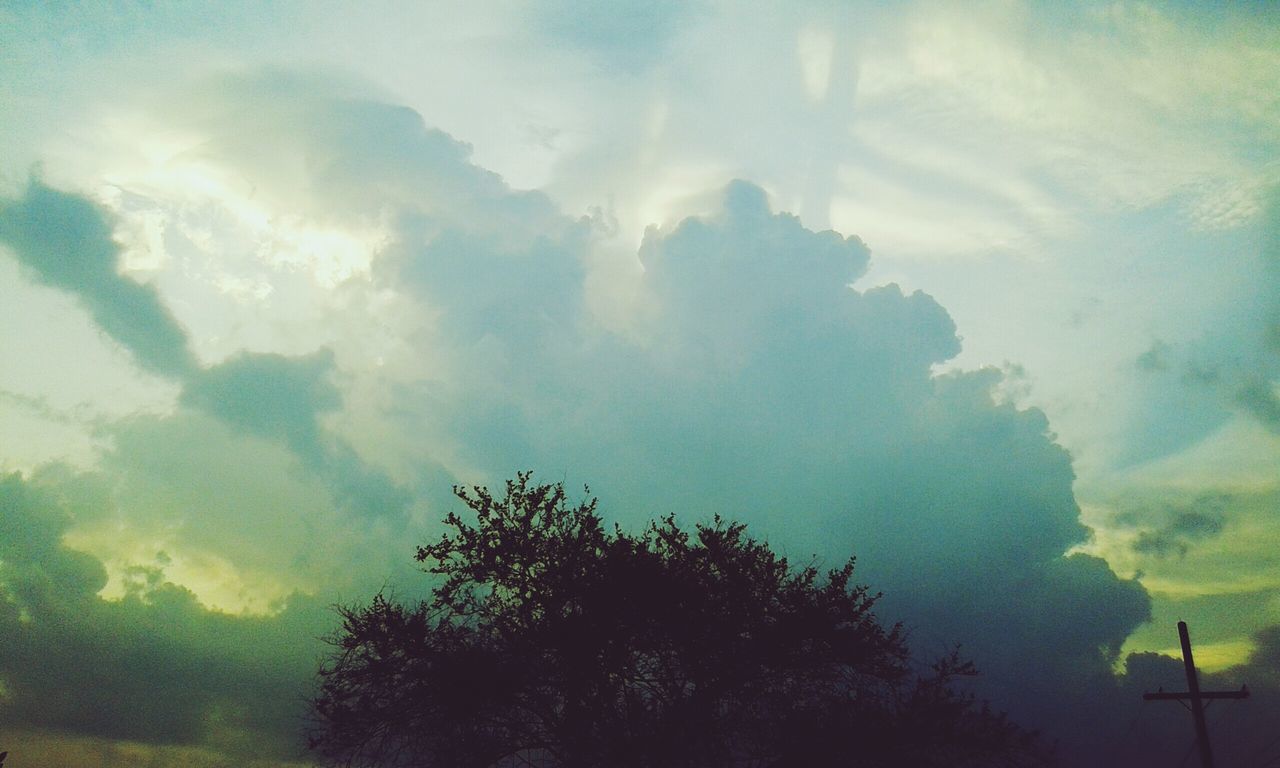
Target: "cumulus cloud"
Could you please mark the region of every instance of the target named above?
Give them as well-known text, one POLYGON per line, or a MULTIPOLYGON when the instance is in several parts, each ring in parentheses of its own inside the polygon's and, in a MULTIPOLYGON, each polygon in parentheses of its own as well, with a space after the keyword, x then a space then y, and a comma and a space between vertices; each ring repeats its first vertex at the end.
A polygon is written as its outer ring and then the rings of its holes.
MULTIPOLYGON (((956 355, 960 346, 952 319, 930 296, 891 285, 858 291, 849 286, 865 271, 870 252, 858 238, 808 230, 793 216, 772 211, 764 191, 746 182, 732 182, 710 214, 649 231, 639 250, 642 316, 625 336, 577 325, 541 324, 535 335, 507 344, 496 320, 483 342, 448 338, 478 363, 461 371, 467 388, 433 404, 459 442, 458 450, 490 483, 520 466, 591 483, 609 513, 630 525, 667 512, 695 520, 717 512, 746 522, 794 559, 859 557, 862 577, 885 590, 885 618, 907 620, 922 653, 941 652, 957 641, 988 671, 986 692, 1040 726, 1060 728, 1091 711, 1080 702, 1109 691, 1111 668, 1128 633, 1150 615, 1150 600, 1140 584, 1118 578, 1101 558, 1063 553, 1086 539, 1072 491, 1071 457, 1054 442, 1044 415, 995 400, 1000 373, 990 370, 935 376, 932 368, 956 355), (1052 698, 1067 689, 1076 699, 1052 698)), ((508 286, 476 283, 482 295, 509 290, 508 286)))
MULTIPOLYGON (((961 350, 955 323, 932 296, 891 286, 851 288, 866 273, 871 251, 858 237, 810 230, 794 215, 776 212, 762 188, 739 180, 719 189, 706 213, 649 229, 635 256, 634 311, 623 334, 597 316, 586 296, 598 222, 564 216, 543 194, 519 192, 470 161, 465 145, 425 125, 417 113, 269 72, 217 83, 194 119, 209 136, 200 151, 262 183, 260 201, 347 223, 376 215, 390 229, 385 245, 372 254, 369 278, 343 287, 353 306, 373 306, 372 296, 393 296, 398 326, 377 315, 345 314, 340 319, 374 338, 392 329, 412 329, 372 359, 356 338, 308 355, 248 351, 187 375, 178 412, 117 423, 102 468, 126 528, 169 534, 176 572, 181 544, 225 558, 240 573, 280 579, 286 592, 326 582, 326 569, 389 573, 406 518, 353 515, 342 488, 384 512, 414 499, 437 498, 450 481, 498 483, 517 469, 532 468, 543 478, 591 483, 607 512, 628 526, 671 512, 689 522, 720 513, 743 522, 797 562, 859 556, 861 578, 886 591, 885 618, 907 620, 922 651, 943 651, 958 641, 988 670, 996 699, 1048 725, 1065 717, 1042 693, 1064 686, 1092 691, 1105 680, 1125 635, 1148 615, 1149 599, 1137 583, 1118 578, 1100 558, 1063 553, 1086 539, 1072 491, 1071 457, 1056 443, 1043 413, 1000 401, 998 371, 933 372, 961 350), (384 439, 419 460, 402 484, 385 481, 353 448, 358 437, 328 428, 359 409, 384 439)), ((190 594, 156 586, 183 619, 198 615, 190 594)))
MULTIPOLYGON (((469 160, 463 145, 429 128, 414 113, 271 76, 221 84, 228 116, 259 102, 265 84, 298 94, 297 111, 262 105, 251 156, 265 148, 322 162, 288 193, 300 208, 325 209, 339 202, 384 213, 392 233, 372 263, 373 287, 402 296, 401 310, 420 315, 419 333, 384 361, 370 387, 388 390, 386 429, 464 481, 497 482, 517 469, 531 466, 543 476, 590 483, 611 513, 628 525, 669 512, 697 520, 717 512, 742 520, 797 559, 859 556, 865 578, 887 591, 885 610, 971 649, 996 677, 1040 676, 1048 688, 1087 668, 1104 677, 1127 633, 1148 615, 1148 598, 1137 584, 1119 579, 1098 558, 1062 554, 1086 539, 1073 494, 1070 456, 1054 442, 1045 415, 996 400, 1000 374, 991 370, 935 376, 932 369, 958 354, 960 341, 949 314, 929 295, 888 286, 858 290, 849 286, 866 273, 870 251, 859 238, 809 230, 794 216, 773 211, 765 191, 745 181, 727 184, 705 214, 649 230, 636 255, 644 270, 634 277, 635 312, 624 335, 599 320, 584 297, 594 224, 564 216, 543 196, 513 190, 469 160), (306 123, 340 128, 296 133, 306 123)), ((302 375, 298 401, 315 402, 316 360, 302 375)), ((309 416, 284 431, 307 443, 314 434, 309 416)), ((225 116, 207 123, 239 136, 237 122, 225 116)), ((227 163, 251 165, 215 139, 227 163)), ((227 364, 249 370, 250 357, 227 364)), ((187 402, 200 402, 193 384, 187 402)))
POLYGON ((114 242, 106 214, 85 198, 50 188, 37 179, 31 179, 21 199, 0 202, 0 241, 7 245, 38 282, 70 292, 78 298, 104 332, 131 352, 142 367, 158 375, 180 378, 195 369, 196 363, 188 348, 186 334, 161 301, 155 289, 120 274, 120 246, 114 242))
MULTIPOLYGON (((894 285, 860 291, 849 287, 865 270, 869 251, 858 238, 807 230, 794 216, 773 213, 762 190, 743 181, 726 186, 715 212, 649 232, 639 251, 645 312, 631 337, 544 323, 532 343, 504 344, 500 322, 487 327, 497 338, 461 346, 473 352, 502 350, 498 361, 465 369, 466 392, 438 404, 468 461, 492 481, 520 465, 589 482, 605 499, 605 509, 630 523, 668 512, 695 519, 717 512, 746 521, 793 557, 859 555, 864 577, 886 590, 885 610, 968 647, 996 678, 1039 681, 1044 692, 1087 674, 1105 680, 1126 635, 1149 614, 1149 600, 1140 585, 1118 579, 1098 557, 1062 555, 1085 537, 1073 496, 1070 457, 1054 443, 1043 414, 996 402, 993 393, 1000 375, 992 370, 935 377, 931 370, 960 349, 955 327, 945 310, 924 293, 905 294, 894 285)), ((999 694, 1050 723, 1061 713, 1008 686, 999 694)), ((481 296, 508 290, 503 284, 476 284, 481 296)))

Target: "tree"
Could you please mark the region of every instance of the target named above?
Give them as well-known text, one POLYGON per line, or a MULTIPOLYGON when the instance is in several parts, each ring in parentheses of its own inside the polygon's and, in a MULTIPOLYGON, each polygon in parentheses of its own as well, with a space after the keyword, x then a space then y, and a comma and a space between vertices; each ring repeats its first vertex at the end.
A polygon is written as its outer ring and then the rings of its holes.
POLYGON ((498 499, 483 487, 453 489, 474 515, 474 522, 451 511, 440 540, 418 548, 417 559, 437 580, 430 600, 406 606, 378 594, 368 606, 341 608, 343 626, 321 671, 309 745, 327 763, 346 766, 437 766, 485 768, 532 763, 563 768, 643 767, 1041 765, 1044 756, 1036 738, 952 687, 954 679, 974 672, 955 655, 938 661, 926 675, 912 674, 902 628, 881 626, 872 611, 877 597, 853 581, 854 560, 821 575, 816 565, 796 569, 737 524, 720 518, 687 532, 670 517, 651 524, 640 536, 605 527, 593 499, 571 505, 561 484, 536 485, 522 472, 498 499))

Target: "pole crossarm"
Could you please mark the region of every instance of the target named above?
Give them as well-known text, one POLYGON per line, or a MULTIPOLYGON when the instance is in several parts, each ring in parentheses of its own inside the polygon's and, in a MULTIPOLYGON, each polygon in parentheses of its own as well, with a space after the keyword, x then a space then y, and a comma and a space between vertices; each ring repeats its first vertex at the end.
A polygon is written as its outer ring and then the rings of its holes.
MULTIPOLYGON (((1219 699, 1248 699, 1250 694, 1246 684, 1239 691, 1203 691, 1199 692, 1199 698, 1204 700, 1219 699)), ((1193 695, 1189 692, 1166 692, 1160 690, 1156 692, 1148 692, 1143 694, 1143 699, 1148 701, 1157 700, 1177 700, 1181 701, 1190 700, 1193 695)))
POLYGON ((1218 691, 1208 692, 1200 690, 1197 672, 1194 662, 1188 629, 1185 622, 1179 621, 1177 625, 1188 687, 1188 692, 1165 692, 1161 689, 1154 693, 1143 693, 1143 700, 1164 700, 1189 701, 1196 732, 1196 744, 1200 754, 1202 768, 1213 768, 1214 763, 1204 713, 1204 701, 1216 699, 1244 699, 1249 697, 1248 687, 1243 685, 1239 691, 1218 691))

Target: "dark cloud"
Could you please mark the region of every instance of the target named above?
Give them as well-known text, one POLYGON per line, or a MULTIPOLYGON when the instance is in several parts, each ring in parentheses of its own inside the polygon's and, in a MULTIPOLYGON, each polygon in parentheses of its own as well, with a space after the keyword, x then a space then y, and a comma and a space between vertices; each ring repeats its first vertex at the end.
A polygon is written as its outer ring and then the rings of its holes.
MULTIPOLYGON (((1202 687, 1206 690, 1236 690, 1245 685, 1250 689, 1250 699, 1220 702, 1211 709, 1209 719, 1216 759, 1220 765, 1267 765, 1280 760, 1280 742, 1276 739, 1275 724, 1280 722, 1280 625, 1270 625, 1253 633, 1254 648, 1244 663, 1224 670, 1203 676, 1202 687)), ((1169 678, 1165 676, 1163 686, 1170 688, 1169 678)))
POLYGON ((263 437, 282 437, 300 456, 316 461, 326 452, 318 419, 322 414, 340 408, 342 398, 332 381, 333 355, 327 350, 321 350, 307 356, 289 357, 280 354, 242 352, 224 362, 194 374, 182 392, 181 402, 205 411, 229 424, 263 437))
POLYGON ((161 302, 154 288, 120 276, 120 247, 113 240, 108 215, 83 197, 50 188, 33 178, 20 199, 0 202, 0 241, 7 245, 37 282, 72 293, 85 307, 102 330, 132 353, 139 364, 150 372, 179 379, 194 370, 197 364, 188 348, 186 333, 161 302))
POLYGON ((1280 396, 1277 392, 1276 385, 1262 376, 1249 376, 1241 386, 1237 395, 1238 400, 1245 410, 1273 430, 1280 431, 1280 396))
MULTIPOLYGON (((1254 636, 1255 647, 1247 663, 1223 673, 1220 677, 1229 680, 1238 679, 1258 690, 1280 690, 1280 625, 1273 625, 1257 631, 1254 636)), ((1280 696, 1276 696, 1272 698, 1275 705, 1280 706, 1280 696)))
POLYGON ((405 217, 401 224, 401 243, 383 254, 381 278, 401 289, 417 292, 443 311, 442 321, 454 339, 469 344, 486 337, 503 345, 524 345, 550 333, 573 327, 580 319, 584 273, 581 262, 589 232, 585 224, 558 223, 525 242, 510 243, 506 237, 474 232, 418 214, 405 217))
MULTIPOLYGON (((896 285, 858 291, 849 286, 866 270, 869 252, 857 238, 807 230, 794 216, 772 212, 762 189, 737 181, 724 190, 719 211, 649 233, 639 251, 648 313, 632 338, 588 332, 575 325, 541 324, 522 344, 461 340, 462 354, 501 348, 503 356, 464 369, 468 387, 429 411, 457 441, 465 465, 487 468, 493 481, 521 466, 533 466, 548 476, 590 482, 609 512, 630 525, 667 512, 698 520, 717 512, 741 520, 797 560, 858 555, 863 577, 885 591, 885 616, 907 619, 923 652, 942 651, 958 641, 989 671, 991 695, 1043 725, 1061 724, 1071 707, 1043 696, 1049 690, 1093 690, 1111 683, 1110 669, 1128 632, 1149 616, 1149 598, 1138 583, 1119 579, 1100 558, 1062 554, 1086 538, 1074 497, 1070 456, 1054 442, 1043 413, 998 403, 992 395, 1002 376, 993 370, 935 376, 931 370, 960 351, 955 325, 944 309, 924 293, 904 294, 896 285)), ((511 288, 500 283, 476 282, 477 302, 511 288)))
POLYGON ((1134 552, 1159 558, 1175 555, 1179 557, 1185 556, 1192 546, 1222 534, 1227 525, 1229 513, 1233 510, 1243 513, 1260 501, 1255 494, 1216 492, 1190 496, 1183 491, 1165 492, 1147 491, 1114 498, 1111 503, 1116 510, 1108 523, 1115 528, 1132 530, 1136 533, 1130 546, 1134 552))
POLYGON ((1167 358, 1171 350, 1168 344, 1157 339, 1148 350, 1137 357, 1136 364, 1141 371, 1154 372, 1165 371, 1170 366, 1167 358))
MULTIPOLYGON (((243 353, 208 369, 199 368, 188 348, 186 334, 162 303, 155 289, 120 276, 120 248, 112 239, 109 215, 84 197, 54 189, 33 178, 21 198, 0 205, 0 237, 38 282, 73 293, 87 308, 99 328, 132 352, 140 365, 151 372, 186 381, 182 402, 210 413, 233 426, 261 436, 278 437, 314 466, 331 464, 342 492, 352 498, 367 497, 364 508, 404 509, 408 499, 385 476, 359 462, 349 447, 328 443, 318 417, 342 405, 340 395, 330 379, 333 355, 323 350, 306 357, 289 358, 279 355, 243 353)), ((465 155, 465 149, 445 137, 439 139, 452 154, 465 155)))
POLYGON ((130 573, 124 598, 108 602, 97 595, 107 578, 100 562, 59 542, 72 521, 55 488, 39 486, 13 473, 0 480, 0 596, 0 677, 6 693, 0 704, 7 726, 62 729, 112 738, 179 743, 205 743, 225 750, 248 745, 260 754, 296 755, 301 705, 319 646, 315 641, 330 619, 324 607, 297 596, 275 616, 237 617, 205 610, 189 591, 166 582, 155 569, 137 568, 130 573))
POLYGON ((1216 510, 1211 512, 1187 511, 1177 513, 1164 527, 1154 530, 1142 531, 1132 545, 1135 552, 1162 557, 1172 554, 1185 555, 1192 543, 1217 535, 1222 531, 1225 524, 1225 517, 1221 511, 1216 510))
POLYGON ((87 555, 63 549, 60 538, 69 521, 64 513, 36 490, 29 488, 19 475, 9 475, 0 480, 0 567, 5 568, 7 590, 9 595, 34 605, 46 604, 53 594, 82 598, 94 595, 106 584, 107 576, 100 563, 87 555))
MULTIPOLYGON (((1136 552, 1162 557, 1174 554, 1184 556, 1190 547, 1196 543, 1219 535, 1225 527, 1227 511, 1240 501, 1227 494, 1202 494, 1190 500, 1177 499, 1167 500, 1162 503, 1159 515, 1164 519, 1157 527, 1142 529, 1132 546, 1136 552)), ((1150 525, 1150 514, 1146 523, 1150 525)))
POLYGON ((208 413, 234 428, 266 439, 282 441, 314 472, 329 483, 338 499, 363 516, 403 518, 412 501, 410 494, 381 471, 366 464, 346 442, 326 431, 319 421, 323 415, 342 407, 342 396, 334 382, 334 360, 331 351, 323 349, 309 355, 291 357, 277 354, 241 352, 223 363, 192 374, 179 399, 186 406, 208 413))

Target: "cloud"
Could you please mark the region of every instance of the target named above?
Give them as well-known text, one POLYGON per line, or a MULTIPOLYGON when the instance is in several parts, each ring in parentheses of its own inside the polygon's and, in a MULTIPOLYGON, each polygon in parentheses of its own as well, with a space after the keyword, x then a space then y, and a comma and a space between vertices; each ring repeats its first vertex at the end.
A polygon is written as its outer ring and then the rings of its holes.
MULTIPOLYGON (((1044 414, 995 401, 1000 374, 989 370, 935 377, 932 369, 955 356, 961 346, 951 317, 931 296, 890 285, 858 291, 849 286, 865 274, 871 252, 859 238, 806 229, 794 215, 773 212, 765 191, 745 181, 728 184, 705 214, 649 230, 636 255, 643 268, 627 291, 638 297, 624 335, 592 313, 587 271, 596 225, 562 216, 544 196, 511 190, 498 177, 470 163, 466 146, 430 128, 409 110, 329 93, 313 83, 270 74, 219 83, 208 153, 249 173, 258 156, 309 158, 310 172, 287 190, 263 190, 308 211, 382 210, 391 227, 388 243, 372 260, 373 286, 401 297, 400 312, 418 314, 417 336, 383 361, 368 389, 385 391, 383 430, 464 481, 497 482, 520 467, 591 484, 617 519, 632 523, 669 512, 696 518, 720 512, 746 521, 795 557, 859 555, 866 576, 888 591, 893 610, 979 649, 999 666, 1005 626, 1046 627, 1025 636, 1069 658, 1093 658, 1100 669, 1148 608, 1140 588, 1117 578, 1094 558, 1061 556, 1085 538, 1072 492, 1071 459, 1053 440, 1044 414), (1101 606, 1077 636, 1055 635, 1035 601, 983 601, 977 596, 1026 591, 1052 602, 1101 606), (237 154, 240 126, 243 113, 257 116, 253 145, 237 154)), ((315 425, 300 403, 317 403, 319 358, 289 368, 292 417, 275 426, 296 445, 314 445, 315 425)), ((266 359, 242 357, 208 379, 256 370, 266 359)), ((339 348, 333 362, 360 359, 339 348)), ((186 402, 202 402, 193 383, 186 402)), ((370 376, 352 366, 342 376, 370 376)))
POLYGON ((288 207, 301 216, 339 225, 417 210, 431 213, 425 223, 506 237, 506 242, 522 242, 550 221, 564 221, 549 198, 541 192, 514 190, 497 174, 472 161, 473 146, 436 127, 427 125, 417 110, 377 98, 369 85, 343 72, 309 72, 287 68, 257 67, 227 71, 195 79, 183 92, 166 93, 166 104, 156 107, 162 121, 157 131, 187 131, 204 139, 177 158, 186 168, 202 164, 208 173, 234 172, 230 186, 253 190, 254 203, 268 208, 288 207))
POLYGON ((1182 511, 1173 516, 1165 526, 1153 531, 1142 531, 1132 545, 1135 552, 1162 557, 1175 553, 1184 556, 1193 542, 1221 533, 1224 525, 1224 516, 1219 508, 1208 512, 1194 511, 1182 511))
POLYGON ((299 456, 276 436, 261 437, 236 430, 202 412, 182 409, 168 416, 138 416, 107 428, 112 444, 99 459, 97 475, 105 501, 90 507, 70 534, 77 547, 92 552, 119 574, 132 565, 152 566, 159 552, 169 560, 164 573, 195 592, 203 603, 234 612, 268 613, 293 592, 312 594, 372 590, 392 575, 412 571, 411 552, 401 545, 411 520, 421 515, 421 501, 370 468, 340 444, 330 447, 315 463, 299 456))
POLYGON ((341 395, 329 378, 333 368, 333 354, 325 349, 308 356, 292 358, 277 354, 243 352, 220 364, 201 371, 188 382, 180 397, 183 403, 206 411, 230 425, 263 437, 280 437, 300 456, 315 462, 324 452, 318 420, 323 413, 339 408, 342 403, 341 395))
POLYGON ((1280 688, 1280 625, 1273 625, 1257 631, 1254 636, 1255 648, 1247 662, 1239 668, 1231 670, 1229 675, 1224 673, 1223 677, 1231 677, 1240 678, 1256 687, 1265 686, 1272 689, 1280 688))
POLYGON ((48 590, 80 598, 96 594, 106 584, 106 574, 100 563, 82 553, 65 550, 61 547, 60 536, 67 524, 65 516, 38 493, 28 488, 19 475, 7 475, 0 485, 0 498, 4 501, 3 514, 0 518, 0 533, 4 534, 0 544, 0 560, 9 575, 8 588, 34 604, 43 603, 48 590), (22 576, 20 581, 11 576, 22 576))
MULTIPOLYGON (((1136 359, 1132 412, 1116 442, 1126 447, 1119 464, 1080 490, 1096 535, 1086 550, 1106 557, 1119 573, 1136 575, 1156 598, 1153 623, 1138 629, 1128 640, 1127 649, 1166 649, 1172 646, 1169 629, 1178 619, 1188 620, 1209 646, 1205 659, 1214 669, 1239 660, 1257 626, 1278 621, 1274 510, 1280 494, 1275 467, 1280 450, 1272 403, 1280 369, 1274 331, 1280 309, 1277 208, 1273 189, 1253 227, 1240 231, 1220 256, 1206 262, 1228 277, 1215 287, 1201 280, 1195 283, 1208 311, 1175 335, 1156 335, 1136 359)), ((1163 317, 1181 322, 1193 295, 1159 304, 1163 317)))
POLYGON ((1135 555, 1162 558, 1174 555, 1185 558, 1192 546, 1223 534, 1230 514, 1247 508, 1253 500, 1246 494, 1224 490, 1199 492, 1189 497, 1187 489, 1161 489, 1148 487, 1131 491, 1109 501, 1113 510, 1106 526, 1113 531, 1126 531, 1129 550, 1135 555))
POLYGON ((342 395, 332 382, 333 356, 327 349, 300 356, 242 352, 217 365, 201 369, 188 348, 187 335, 162 302, 157 290, 119 275, 121 247, 111 239, 109 215, 82 196, 53 189, 32 178, 22 198, 0 207, 0 237, 39 282, 71 293, 86 307, 99 328, 127 348, 144 369, 184 383, 180 402, 213 415, 230 426, 258 436, 280 439, 315 469, 332 478, 337 494, 366 514, 403 515, 411 503, 407 493, 380 471, 365 464, 349 445, 325 432, 320 417, 341 407, 342 395))
POLYGON ((1149 372, 1160 372, 1168 370, 1169 364, 1167 358, 1171 351, 1168 344, 1157 339, 1149 349, 1138 356, 1135 362, 1138 370, 1149 372))
MULTIPOLYGON (((1100 9, 1086 5, 1065 6, 1051 15, 1033 11, 1022 4, 984 4, 967 10, 921 5, 905 16, 905 24, 865 62, 861 89, 863 111, 874 125, 885 117, 929 108, 930 120, 905 120, 906 137, 953 138, 935 143, 939 150, 961 146, 973 153, 986 153, 979 141, 967 146, 967 137, 1008 136, 998 168, 1012 156, 1024 168, 1033 163, 1055 178, 1052 186, 1029 183, 1041 174, 1015 174, 1010 181, 1042 196, 1054 186, 1071 192, 1092 208, 1147 207, 1185 194, 1186 216, 1206 228, 1230 226, 1257 214, 1265 184, 1274 181, 1273 170, 1253 161, 1254 139, 1271 145, 1276 135, 1268 128, 1249 135, 1220 132, 1224 113, 1212 113, 1211 104, 1231 113, 1231 125, 1258 128, 1275 117, 1275 104, 1263 96, 1279 62, 1273 54, 1275 27, 1245 24, 1225 13, 1225 23, 1207 23, 1202 12, 1129 4, 1100 9), (1167 160, 1159 169, 1149 165, 1155 157, 1167 160)), ((899 152, 898 137, 890 134, 886 149, 903 162, 913 161, 899 152)), ((1026 212, 1035 214, 1036 196, 1018 195, 1026 212)), ((989 177, 983 185, 1000 189, 989 177)))
MULTIPOLYGON (((505 344, 498 324, 492 344, 473 348, 503 351, 500 359, 465 370, 467 389, 435 406, 466 458, 489 482, 522 465, 588 482, 604 498, 604 509, 630 523, 668 512, 696 520, 716 512, 743 520, 794 558, 859 556, 863 576, 886 591, 885 610, 928 630, 929 635, 964 643, 995 676, 1042 681, 1044 691, 1087 670, 1105 679, 1126 635, 1149 614, 1149 599, 1137 583, 1119 579, 1100 558, 1062 555, 1085 538, 1072 492, 1070 457, 1054 443, 1042 413, 995 402, 999 373, 989 370, 935 377, 931 369, 960 350, 955 327, 945 310, 924 293, 904 294, 896 285, 857 291, 849 286, 866 268, 869 251, 858 238, 807 230, 793 215, 773 213, 762 189, 741 181, 724 188, 715 212, 647 233, 638 255, 645 269, 638 289, 645 308, 630 337, 545 323, 518 344, 505 344)), ((472 284, 475 302, 509 289, 487 281, 472 284)), ((1008 700, 1032 708, 1030 699, 1007 687, 1008 700)))
POLYGON ((163 305, 154 287, 138 283, 120 274, 120 247, 112 240, 110 223, 106 214, 83 197, 53 189, 32 178, 20 199, 0 203, 0 242, 4 242, 38 282, 70 292, 78 298, 104 332, 128 349, 145 370, 167 377, 183 377, 197 366, 188 347, 186 333, 163 305))
POLYGON ((367 465, 348 444, 326 432, 319 419, 343 406, 341 394, 330 378, 334 364, 332 351, 322 349, 305 356, 241 352, 216 365, 201 368, 188 348, 187 335, 162 302, 158 291, 119 275, 121 247, 111 239, 110 216, 85 197, 51 188, 32 178, 23 197, 0 208, 0 239, 9 244, 23 265, 40 282, 68 292, 85 305, 99 328, 127 348, 143 368, 183 383, 180 403, 213 415, 230 426, 257 436, 281 440, 310 466, 332 479, 336 494, 367 515, 403 515, 410 505, 408 494, 378 469, 367 465))
POLYGON ((1280 431, 1280 396, 1277 392, 1277 385, 1260 376, 1251 376, 1243 383, 1238 391, 1237 397, 1240 405, 1257 419, 1275 430, 1280 431))
POLYGON ((551 328, 571 327, 581 313, 583 268, 581 262, 589 230, 583 225, 560 224, 547 234, 538 234, 522 242, 506 243, 511 233, 499 224, 492 232, 472 233, 450 221, 441 222, 429 214, 407 216, 402 222, 399 246, 383 253, 384 279, 399 289, 415 291, 442 310, 442 324, 462 342, 474 342, 487 335, 504 343, 518 344, 551 328))
POLYGON ((331 350, 323 349, 308 355, 292 357, 277 354, 242 352, 221 364, 196 372, 181 393, 181 404, 212 415, 236 430, 286 444, 310 470, 327 481, 338 499, 350 510, 367 517, 403 520, 412 502, 411 495, 380 470, 367 464, 344 440, 328 432, 319 421, 324 414, 340 409, 344 401, 333 380, 335 362, 331 350))
MULTIPOLYGON (((363 390, 388 393, 381 398, 379 424, 393 445, 415 446, 416 453, 464 482, 501 482, 505 475, 530 466, 544 477, 587 483, 602 497, 603 508, 629 526, 666 512, 697 520, 718 512, 739 519, 799 561, 815 554, 829 561, 856 552, 865 578, 886 591, 885 611, 928 629, 932 637, 963 643, 995 677, 1065 683, 1082 667, 1103 678, 1128 632, 1148 615, 1149 601, 1137 583, 1120 579, 1099 558, 1062 553, 1085 540, 1072 490, 1071 457, 1057 444, 1041 411, 1021 409, 995 399, 1001 374, 990 370, 934 376, 933 370, 961 350, 954 321, 932 297, 891 285, 858 290, 849 286, 866 273, 871 251, 858 237, 809 230, 793 215, 774 212, 764 189, 733 181, 716 193, 707 213, 649 230, 635 255, 643 267, 625 290, 636 297, 623 334, 593 312, 587 276, 597 225, 563 216, 544 196, 511 190, 500 179, 472 164, 463 145, 425 126, 417 114, 275 75, 220 83, 219 116, 203 125, 243 137, 237 114, 256 115, 254 142, 242 154, 216 134, 207 146, 221 161, 251 172, 254 158, 302 156, 312 170, 288 188, 262 194, 289 200, 297 209, 381 212, 391 231, 372 261, 372 287, 399 297, 400 318, 418 331, 395 354, 382 356, 375 378, 364 379, 363 390), (1072 661, 1045 666, 1043 656, 1072 661)), ((298 403, 317 403, 319 360, 293 362, 280 379, 298 403)), ((316 432, 306 407, 273 426, 297 445, 313 444, 316 432)), ((265 358, 234 358, 209 379, 257 370, 265 358)), ((353 352, 335 349, 334 364, 362 359, 353 352)), ((448 477, 414 481, 418 493, 448 477)), ((350 366, 341 376, 375 376, 350 366)))
MULTIPOLYGON (((431 341, 455 348, 469 364, 455 369, 465 386, 438 386, 420 407, 423 418, 438 421, 478 480, 493 483, 520 467, 534 467, 544 477, 586 482, 602 497, 602 509, 629 526, 668 513, 693 521, 717 512, 742 521, 798 562, 816 556, 828 563, 856 553, 862 577, 884 592, 884 617, 907 620, 922 653, 941 653, 959 641, 989 675, 985 691, 1038 726, 1057 728, 1076 723, 1088 709, 1047 694, 1068 689, 1081 699, 1106 693, 1123 640, 1150 615, 1150 599, 1139 583, 1119 578, 1101 558, 1063 553, 1087 539, 1075 501, 1070 456, 1055 443, 1043 413, 996 401, 1001 375, 992 369, 935 376, 932 370, 960 351, 955 325, 942 307, 924 292, 905 293, 894 285, 858 290, 849 286, 868 268, 869 248, 857 237, 808 230, 792 215, 773 212, 764 190, 742 181, 727 184, 710 213, 649 231, 639 249, 638 314, 625 336, 592 325, 590 315, 567 324, 548 317, 510 337, 499 317, 486 327, 488 336, 454 335, 431 341)), ((490 276, 469 284, 468 300, 482 303, 521 287, 490 276)), ((573 286, 562 286, 551 295, 574 295, 573 286)))
MULTIPOLYGON (((177 120, 201 127, 200 159, 257 183, 255 203, 343 226, 377 217, 389 231, 384 245, 371 254, 368 275, 343 284, 317 336, 340 324, 352 330, 308 346, 312 353, 244 352, 187 375, 178 410, 168 416, 135 418, 112 425, 100 468, 112 502, 76 534, 96 553, 132 540, 131 561, 189 581, 189 591, 144 581, 121 601, 146 616, 152 601, 174 612, 176 625, 204 626, 196 599, 224 571, 222 591, 281 597, 300 590, 353 589, 392 573, 411 590, 423 582, 393 568, 399 542, 433 535, 399 504, 431 512, 451 481, 499 483, 517 469, 534 468, 541 478, 591 483, 608 514, 629 527, 671 512, 688 522, 720 513, 743 522, 797 562, 859 559, 861 578, 886 591, 884 618, 907 620, 922 651, 943 652, 959 641, 988 672, 999 704, 1022 707, 1043 724, 1070 718, 1042 692, 1060 687, 1092 691, 1105 680, 1123 639, 1149 614, 1147 593, 1094 556, 1063 554, 1087 538, 1074 497, 1071 458, 1055 441, 1045 415, 998 399, 1001 373, 991 369, 935 375, 961 349, 956 324, 934 297, 892 285, 854 289, 869 267, 870 249, 858 237, 809 229, 795 216, 775 211, 764 189, 740 180, 714 190, 706 213, 648 229, 623 292, 635 296, 623 333, 594 312, 590 271, 600 222, 565 217, 545 195, 517 191, 471 161, 467 146, 424 124, 418 114, 305 79, 270 73, 207 84, 197 108, 179 104, 177 120), (392 483, 362 459, 371 441, 393 445, 417 464, 392 483), (172 563, 149 566, 160 541, 172 563)), ((195 738, 191 719, 160 727, 175 738, 195 738)))
POLYGON ((13 473, 0 480, 0 524, 5 528, 0 553, 0 633, 6 652, 0 660, 0 676, 5 694, 0 703, 8 727, 64 729, 104 737, 170 743, 203 743, 234 752, 237 744, 278 756, 297 753, 298 697, 306 692, 317 646, 313 640, 329 622, 324 607, 297 595, 273 616, 237 617, 204 609, 189 591, 167 582, 156 569, 134 569, 122 599, 107 601, 96 594, 106 581, 106 571, 96 558, 62 545, 61 538, 74 522, 55 487, 42 486, 13 473))

